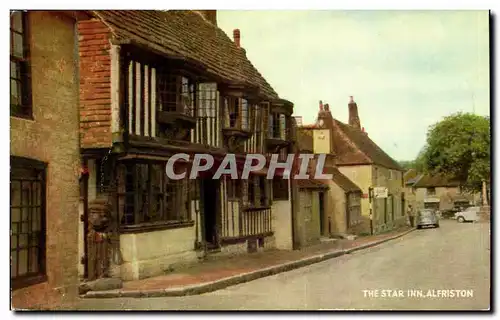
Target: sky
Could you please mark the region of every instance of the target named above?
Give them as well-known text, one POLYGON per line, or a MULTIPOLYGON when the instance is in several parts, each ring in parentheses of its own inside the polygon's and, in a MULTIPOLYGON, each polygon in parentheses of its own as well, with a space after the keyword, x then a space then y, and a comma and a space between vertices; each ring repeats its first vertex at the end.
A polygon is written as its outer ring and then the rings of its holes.
POLYGON ((361 124, 372 140, 395 160, 413 160, 425 144, 427 129, 445 116, 458 112, 474 112, 479 115, 489 115, 490 106, 489 59, 489 13, 484 11, 244 11, 219 10, 217 14, 218 26, 232 38, 233 30, 239 28, 241 35, 241 46, 246 49, 247 56, 280 96, 294 103, 294 116, 303 116, 303 123, 313 123, 316 118, 320 100, 329 104, 333 117, 344 122, 348 121, 348 100, 351 95, 357 103, 361 124))

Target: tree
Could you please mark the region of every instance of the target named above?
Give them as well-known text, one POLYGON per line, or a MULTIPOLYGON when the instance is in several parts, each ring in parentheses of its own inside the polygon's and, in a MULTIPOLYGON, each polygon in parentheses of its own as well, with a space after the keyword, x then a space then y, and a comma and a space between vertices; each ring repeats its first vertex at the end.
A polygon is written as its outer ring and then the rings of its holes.
POLYGON ((426 165, 426 154, 427 146, 424 146, 420 151, 415 160, 413 161, 414 165, 414 170, 415 168, 417 172, 424 172, 427 170, 426 165))
POLYGON ((414 167, 414 161, 402 160, 400 161, 398 161, 398 163, 402 168, 406 170, 413 169, 414 167))
POLYGON ((480 191, 481 189, 483 180, 490 181, 490 121, 489 117, 480 116, 468 113, 458 113, 446 117, 441 121, 430 127, 427 136, 427 144, 415 162, 422 162, 425 171, 434 174, 444 174, 459 181, 462 185, 462 187, 471 191, 480 191))

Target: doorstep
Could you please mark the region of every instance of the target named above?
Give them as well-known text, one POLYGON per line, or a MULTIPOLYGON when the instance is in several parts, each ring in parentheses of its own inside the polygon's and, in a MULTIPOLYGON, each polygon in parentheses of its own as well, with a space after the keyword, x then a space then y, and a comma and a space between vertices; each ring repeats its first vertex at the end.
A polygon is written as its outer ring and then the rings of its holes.
POLYGON ((80 296, 84 298, 149 297, 195 295, 214 291, 238 284, 302 267, 371 247, 403 236, 415 229, 406 227, 395 231, 373 236, 360 237, 355 240, 338 240, 333 242, 321 243, 295 251, 276 250, 226 257, 215 260, 201 262, 190 267, 164 275, 138 280, 124 282, 121 289, 102 291, 90 291, 80 296))

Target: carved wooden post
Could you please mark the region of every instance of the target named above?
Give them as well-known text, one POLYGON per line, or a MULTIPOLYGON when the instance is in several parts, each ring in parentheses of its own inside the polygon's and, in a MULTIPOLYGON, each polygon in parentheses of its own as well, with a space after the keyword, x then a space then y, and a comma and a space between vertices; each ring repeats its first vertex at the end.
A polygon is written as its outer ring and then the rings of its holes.
POLYGON ((89 279, 91 280, 108 276, 109 266, 108 250, 109 236, 109 230, 111 223, 111 207, 107 198, 99 198, 89 203, 89 211, 88 220, 90 229, 88 235, 88 239, 89 279))

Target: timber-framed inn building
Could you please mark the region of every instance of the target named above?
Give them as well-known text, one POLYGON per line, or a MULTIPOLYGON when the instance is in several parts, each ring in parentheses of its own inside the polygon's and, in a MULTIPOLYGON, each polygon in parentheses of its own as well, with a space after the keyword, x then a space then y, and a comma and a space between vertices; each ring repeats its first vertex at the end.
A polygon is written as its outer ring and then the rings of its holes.
MULTIPOLYGON (((213 172, 205 172, 196 179, 168 180, 164 166, 172 155, 178 153, 208 153, 214 157, 216 166, 228 153, 234 153, 241 172, 246 153, 279 154, 283 162, 294 146, 293 103, 280 98, 247 58, 244 49, 240 47, 240 32, 235 29, 233 41, 216 26, 216 11, 92 11, 93 19, 79 22, 80 90, 80 136, 82 160, 85 173, 81 180, 81 235, 82 275, 88 279, 110 276, 131 280, 160 274, 177 264, 190 262, 208 254, 225 254, 285 246, 291 237, 292 219, 281 221, 280 211, 291 214, 292 206, 290 185, 279 177, 274 181, 266 180, 267 169, 252 173, 248 180, 212 179, 213 172), (279 230, 284 225, 288 231, 279 230)), ((176 162, 176 170, 189 168, 190 162, 176 162)))

